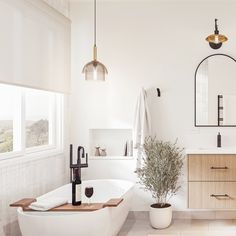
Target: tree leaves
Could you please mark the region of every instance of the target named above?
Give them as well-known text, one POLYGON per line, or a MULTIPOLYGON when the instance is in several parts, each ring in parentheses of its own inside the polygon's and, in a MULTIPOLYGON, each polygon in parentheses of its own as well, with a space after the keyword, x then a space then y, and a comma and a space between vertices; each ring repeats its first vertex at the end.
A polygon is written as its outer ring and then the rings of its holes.
POLYGON ((177 141, 174 143, 159 141, 156 138, 148 137, 145 141, 142 152, 143 158, 143 165, 137 172, 139 179, 139 183, 143 185, 145 190, 150 191, 157 202, 158 203, 164 206, 167 202, 167 198, 168 198, 176 194, 180 187, 178 184, 178 179, 181 174, 181 170, 183 166, 183 158, 182 149, 177 146, 177 141))

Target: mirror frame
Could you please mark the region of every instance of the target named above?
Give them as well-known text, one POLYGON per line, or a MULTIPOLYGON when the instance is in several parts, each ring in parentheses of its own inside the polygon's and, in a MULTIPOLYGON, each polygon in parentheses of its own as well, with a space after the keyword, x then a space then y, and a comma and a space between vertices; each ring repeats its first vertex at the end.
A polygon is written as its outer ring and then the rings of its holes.
POLYGON ((201 61, 198 65, 195 71, 194 80, 194 126, 197 127, 236 127, 236 123, 235 125, 216 125, 218 124, 214 125, 198 125, 196 120, 197 115, 196 112, 196 95, 197 79, 197 73, 199 68, 204 61, 209 58, 215 56, 223 56, 227 57, 231 59, 236 63, 236 59, 226 54, 216 53, 218 54, 212 54, 206 57, 202 60, 201 61))

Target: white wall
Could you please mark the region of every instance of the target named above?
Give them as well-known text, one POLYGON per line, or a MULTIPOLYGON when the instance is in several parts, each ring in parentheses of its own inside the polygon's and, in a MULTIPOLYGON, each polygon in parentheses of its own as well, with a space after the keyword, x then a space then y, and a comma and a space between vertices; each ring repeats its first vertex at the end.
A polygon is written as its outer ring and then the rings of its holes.
MULTIPOLYGON (((158 138, 173 141, 178 138, 179 144, 187 148, 216 146, 216 136, 219 129, 222 133, 222 146, 231 146, 236 145, 236 130, 232 128, 225 129, 211 128, 194 128, 194 72, 199 62, 208 55, 214 53, 225 53, 236 57, 236 31, 235 27, 236 17, 236 3, 232 1, 202 1, 115 1, 98 1, 98 58, 107 66, 109 73, 106 83, 86 82, 81 72, 84 64, 92 59, 93 31, 93 10, 92 1, 71 2, 72 36, 72 71, 71 118, 71 143, 88 146, 88 128, 128 128, 132 126, 135 105, 137 96, 142 86, 147 88, 153 124, 153 132, 158 138), (205 40, 206 36, 213 32, 214 22, 216 16, 219 20, 220 31, 229 37, 229 41, 219 50, 215 51, 209 47, 205 40), (159 86, 163 95, 158 99, 155 90, 159 86)), ((136 177, 133 171, 135 167, 135 161, 96 161, 89 162, 89 168, 84 171, 84 178, 97 178, 110 177, 128 179, 136 181, 136 177)), ((183 187, 178 194, 172 201, 176 210, 186 210, 186 166, 183 171, 182 182, 183 187)), ((134 210, 145 210, 152 198, 147 194, 143 194, 140 190, 136 190, 136 195, 133 207, 134 210)))

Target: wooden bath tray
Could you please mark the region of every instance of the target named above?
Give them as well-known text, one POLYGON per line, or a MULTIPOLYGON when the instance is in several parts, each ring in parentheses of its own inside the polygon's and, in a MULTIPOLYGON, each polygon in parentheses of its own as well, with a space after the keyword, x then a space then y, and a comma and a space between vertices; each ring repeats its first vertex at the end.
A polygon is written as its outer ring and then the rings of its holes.
MULTIPOLYGON (((86 212, 90 211, 94 211, 107 207, 116 207, 124 200, 121 198, 113 198, 115 199, 111 199, 105 203, 91 203, 91 205, 86 204, 84 203, 78 206, 74 206, 71 204, 67 204, 48 210, 49 211, 74 211, 72 212, 81 211, 86 212)), ((36 201, 36 199, 30 198, 25 198, 14 203, 10 204, 10 207, 22 207, 23 211, 36 211, 34 210, 33 210, 28 207, 31 203, 36 201)))

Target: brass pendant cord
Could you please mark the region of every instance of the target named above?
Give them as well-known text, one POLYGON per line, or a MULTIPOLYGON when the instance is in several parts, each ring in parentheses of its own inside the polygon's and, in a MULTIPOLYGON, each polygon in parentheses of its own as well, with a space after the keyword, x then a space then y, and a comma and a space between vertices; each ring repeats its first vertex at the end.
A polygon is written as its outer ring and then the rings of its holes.
POLYGON ((96 20, 97 21, 96 17, 97 18, 96 10, 97 10, 96 4, 96 0, 94 0, 94 50, 93 52, 94 56, 93 54, 95 62, 97 59, 97 51, 96 40, 97 36, 96 33, 97 27, 96 22, 97 24, 96 20))

